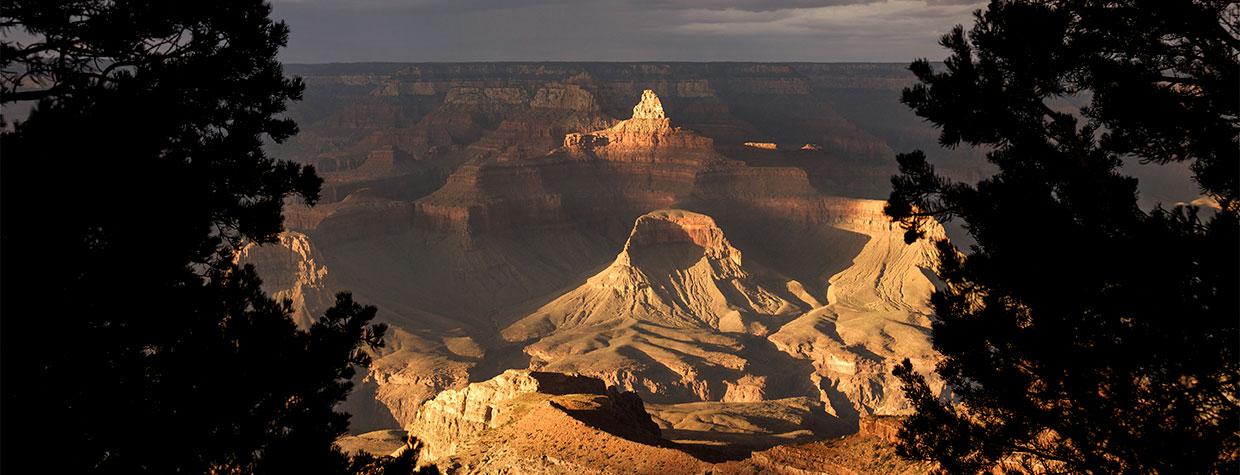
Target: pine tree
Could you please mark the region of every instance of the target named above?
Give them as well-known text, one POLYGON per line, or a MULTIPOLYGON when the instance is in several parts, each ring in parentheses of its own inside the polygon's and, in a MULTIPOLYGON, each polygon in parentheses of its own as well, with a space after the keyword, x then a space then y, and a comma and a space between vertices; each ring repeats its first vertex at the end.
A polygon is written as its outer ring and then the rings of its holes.
POLYGON ((259 0, 180 1, 150 0, 13 0, 0 11, 5 40, 0 45, 0 101, 9 106, 32 102, 34 110, 0 134, 0 205, 4 295, 0 320, 3 408, 4 472, 21 473, 33 463, 54 473, 346 473, 352 463, 333 443, 348 427, 348 415, 334 410, 350 389, 355 370, 370 363, 365 349, 381 346, 384 326, 371 324, 377 310, 344 295, 311 327, 299 330, 290 318, 290 304, 266 296, 252 267, 235 264, 235 251, 249 242, 272 242, 282 230, 284 200, 317 201, 321 181, 311 167, 267 157, 263 141, 281 142, 296 132, 296 125, 280 116, 287 101, 301 98, 302 82, 285 77, 275 54, 287 41, 288 27, 270 19, 270 6, 259 0))
POLYGON ((903 102, 941 130, 941 145, 982 147, 998 172, 973 185, 939 176, 920 150, 898 156, 900 168, 886 212, 905 227, 909 241, 919 238, 926 219, 959 219, 977 243, 961 253, 948 242, 938 242, 944 289, 933 294, 933 345, 944 357, 936 370, 953 390, 951 401, 936 400, 908 363, 896 370, 918 412, 904 424, 899 450, 905 456, 936 461, 949 473, 970 473, 1021 460, 1059 471, 1099 473, 1235 473, 1240 452, 1240 321, 1240 225, 1237 220, 1240 171, 1240 82, 1238 9, 1222 0, 995 0, 977 14, 971 31, 958 26, 940 40, 951 53, 939 71, 924 59, 910 65, 920 83, 904 91, 903 102), (1126 160, 1160 164, 1188 161, 1210 210, 1185 205, 1147 210, 1139 208, 1137 181, 1119 170, 1126 160), (1088 103, 1077 111, 1054 106, 1074 101, 1088 103))

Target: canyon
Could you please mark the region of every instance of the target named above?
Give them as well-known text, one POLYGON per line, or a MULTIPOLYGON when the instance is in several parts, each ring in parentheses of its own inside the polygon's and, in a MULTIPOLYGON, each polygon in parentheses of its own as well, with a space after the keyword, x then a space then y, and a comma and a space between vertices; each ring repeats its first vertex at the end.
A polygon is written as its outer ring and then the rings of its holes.
MULTIPOLYGON (((290 203, 280 242, 241 250, 240 261, 256 265, 269 293, 293 302, 295 321, 306 326, 344 289, 377 308, 389 335, 344 407, 353 414, 353 431, 407 430, 425 443, 424 459, 460 473, 493 473, 514 463, 536 473, 657 471, 740 472, 797 458, 896 472, 926 467, 887 466, 893 450, 873 421, 909 411, 890 368, 906 358, 925 374, 937 361, 928 334, 935 253, 925 240, 910 245, 881 211, 896 151, 933 147, 936 133, 898 105, 898 90, 912 80, 900 66, 876 64, 516 63, 387 64, 289 65, 307 83, 306 99, 289 110, 302 132, 289 142, 269 147, 272 155, 314 165, 325 180, 321 202, 313 207, 290 203), (599 453, 625 455, 597 460, 599 453)), ((948 173, 967 178, 983 170, 979 157, 967 151, 938 151, 948 173)), ((356 443, 390 448, 397 437, 385 431, 356 443)))
MULTIPOLYGON (((856 433, 823 441, 784 444, 747 453, 729 452, 723 447, 669 439, 668 421, 654 421, 635 393, 619 391, 596 378, 511 369, 489 381, 471 384, 463 389, 444 391, 426 404, 408 430, 419 438, 422 464, 434 464, 447 472, 474 474, 497 473, 600 474, 605 473, 734 474, 757 473, 926 473, 933 468, 929 464, 905 461, 895 456, 892 444, 897 426, 893 418, 865 417, 856 433)), ((405 434, 385 431, 346 438, 348 446, 381 454, 394 452, 391 441, 405 434)), ((755 421, 770 413, 754 409, 747 414, 755 421)))

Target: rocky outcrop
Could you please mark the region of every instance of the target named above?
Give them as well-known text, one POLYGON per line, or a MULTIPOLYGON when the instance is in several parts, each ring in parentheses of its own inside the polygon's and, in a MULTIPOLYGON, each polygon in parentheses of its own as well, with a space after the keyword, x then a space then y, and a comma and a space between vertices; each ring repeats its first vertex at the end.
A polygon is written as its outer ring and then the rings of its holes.
POLYGON ((487 104, 521 104, 529 100, 523 89, 514 87, 478 87, 462 86, 449 89, 443 102, 450 104, 472 105, 487 104))
POLYGON ((551 84, 538 89, 530 102, 530 106, 536 108, 569 110, 596 114, 600 112, 600 107, 596 99, 590 92, 575 84, 551 84))
POLYGON ((544 336, 544 332, 596 325, 609 325, 618 321, 648 323, 672 328, 709 329, 727 332, 764 333, 763 316, 790 314, 798 309, 797 305, 762 287, 743 266, 742 254, 725 239, 723 232, 709 216, 682 210, 660 210, 643 215, 637 219, 623 249, 608 268, 591 278, 581 287, 565 294, 504 331, 504 336, 513 342, 544 336))
MULTIPOLYGON (((746 461, 749 468, 759 473, 773 473, 795 475, 860 475, 867 474, 920 475, 939 472, 934 464, 908 460, 897 455, 894 443, 883 434, 864 431, 836 439, 796 445, 781 446, 754 453, 746 461)), ((869 418, 862 418, 862 427, 872 427, 874 421, 869 418)))
POLYGON ((653 90, 647 89, 643 91, 642 96, 638 104, 634 106, 631 121, 652 121, 651 124, 658 124, 654 127, 663 128, 669 124, 662 122, 667 119, 663 109, 662 104, 653 90))
POLYGON ((669 404, 646 404, 647 409, 661 429, 664 438, 686 445, 702 444, 741 451, 761 450, 774 446, 816 440, 828 436, 838 436, 848 432, 842 428, 833 427, 832 419, 823 412, 818 400, 807 397, 790 398, 744 402, 715 401, 669 404))
POLYGON ((423 402, 446 390, 464 388, 468 383, 470 369, 478 362, 477 358, 455 354, 448 343, 455 339, 445 338, 436 341, 397 328, 391 329, 385 337, 385 348, 374 358, 367 378, 376 388, 374 398, 386 406, 398 427, 406 427, 414 421, 418 410, 423 402))
POLYGON ((254 265, 263 283, 264 290, 275 300, 289 299, 292 303, 293 319, 300 327, 307 328, 332 304, 333 298, 328 285, 328 267, 323 264, 307 236, 301 233, 291 231, 280 234, 276 242, 265 244, 248 244, 238 252, 237 259, 240 264, 254 265))
POLYGON ((533 341, 524 348, 532 359, 530 366, 550 371, 583 373, 660 402, 693 400, 747 402, 802 394, 769 358, 776 357, 760 338, 798 314, 804 303, 784 289, 767 286, 767 280, 747 269, 742 253, 729 242, 713 219, 703 214, 680 210, 660 210, 638 217, 621 252, 606 269, 502 331, 503 338, 515 342, 533 341))
MULTIPOLYGON (((435 462, 445 473, 476 474, 522 473, 575 475, 596 474, 657 473, 670 475, 707 473, 715 467, 659 439, 652 433, 633 430, 628 414, 615 406, 607 396, 591 395, 567 395, 529 401, 527 410, 509 423, 484 432, 476 439, 460 447, 456 455, 435 462)), ((727 470, 719 473, 753 473, 751 469, 743 472, 727 470)))
POLYGON ((765 393, 765 389, 767 384, 765 376, 747 375, 735 381, 724 381, 727 388, 721 400, 723 402, 757 402, 766 400, 765 393))
POLYGON ((356 435, 343 436, 336 440, 336 445, 340 447, 341 451, 347 454, 359 453, 365 453, 375 456, 385 456, 390 455, 406 446, 408 442, 408 434, 403 430, 389 429, 368 432, 356 435))
POLYGON ((893 444, 899 443, 899 439, 898 435, 901 428, 903 418, 894 416, 868 416, 862 418, 859 422, 859 427, 858 434, 871 436, 879 438, 893 444))
POLYGON ((638 158, 656 160, 668 157, 666 149, 710 150, 713 146, 710 139, 697 134, 671 125, 671 121, 664 112, 661 101, 653 90, 645 89, 640 100, 633 108, 632 116, 607 129, 584 134, 580 133, 569 134, 565 137, 564 146, 570 153, 579 154, 586 153, 603 159, 620 160, 638 158))
MULTIPOLYGON (((826 294, 827 305, 800 316, 769 337, 782 351, 812 362, 815 370, 812 376, 831 411, 839 416, 852 418, 868 414, 889 415, 904 414, 911 409, 903 397, 899 382, 891 374, 893 366, 908 357, 920 372, 929 373, 938 358, 929 341, 929 297, 936 283, 930 276, 936 257, 932 244, 923 240, 911 245, 904 243, 901 230, 883 221, 863 219, 867 215, 879 213, 884 203, 879 201, 858 203, 857 216, 863 218, 839 222, 840 227, 868 236, 868 240, 849 267, 831 277, 826 294)), ((932 388, 941 390, 942 384, 931 376, 932 388)), ((930 232, 941 237, 942 230, 936 227, 930 232)))
POLYGON ((563 147, 520 160, 506 160, 464 165, 449 177, 443 187, 416 203, 415 226, 431 231, 475 237, 484 233, 501 233, 533 225, 587 227, 607 226, 606 232, 614 232, 642 213, 667 206, 691 193, 700 180, 709 179, 726 167, 725 159, 714 152, 709 139, 691 131, 671 126, 656 95, 648 90, 633 109, 633 116, 609 128, 588 133, 571 133, 563 135, 563 147))
MULTIPOLYGON (((509 371, 493 379, 441 394, 424 405, 416 422, 409 427, 410 440, 421 442, 420 464, 433 464, 446 473, 614 474, 629 473, 694 474, 708 473, 727 474, 777 473, 807 474, 898 473, 929 473, 930 465, 907 462, 894 456, 894 448, 883 434, 864 432, 826 442, 804 443, 815 423, 813 401, 803 398, 754 403, 702 403, 652 406, 653 418, 637 395, 602 389, 602 381, 578 376, 524 371, 509 371)), ((395 445, 395 431, 341 439, 350 446, 395 445)))
POLYGON ((831 226, 863 236, 859 254, 821 281, 781 262, 772 262, 787 274, 753 263, 728 241, 715 221, 706 215, 680 210, 662 210, 638 217, 622 251, 607 268, 503 330, 504 339, 516 342, 532 341, 524 349, 532 358, 532 368, 589 374, 658 402, 687 400, 748 402, 801 395, 804 388, 771 367, 773 357, 796 358, 804 363, 801 381, 812 384, 812 392, 834 416, 853 423, 864 414, 903 414, 909 409, 890 368, 907 357, 924 373, 937 361, 928 339, 928 297, 935 284, 924 271, 934 264, 934 255, 929 243, 904 244, 900 229, 881 219, 881 201, 838 203, 831 226), (765 336, 782 355, 772 356, 745 335, 765 336))
POLYGON ((754 142, 744 142, 743 145, 747 147, 758 149, 767 150, 778 150, 778 144, 771 142, 754 142))
POLYGON ((588 416, 595 419, 608 418, 616 419, 597 429, 617 431, 626 435, 636 434, 647 442, 658 441, 659 431, 646 412, 640 399, 630 393, 608 391, 601 380, 583 376, 523 370, 509 370, 488 381, 472 384, 460 389, 444 391, 422 405, 408 430, 425 443, 421 457, 431 461, 452 457, 490 431, 528 416, 531 411, 546 408, 565 410, 572 399, 589 401, 599 413, 588 416))

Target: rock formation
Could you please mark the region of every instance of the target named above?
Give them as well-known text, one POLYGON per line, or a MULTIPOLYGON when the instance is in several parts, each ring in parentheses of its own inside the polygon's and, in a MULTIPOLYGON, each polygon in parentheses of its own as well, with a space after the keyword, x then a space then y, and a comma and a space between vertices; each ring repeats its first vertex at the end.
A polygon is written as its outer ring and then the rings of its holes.
POLYGON ((742 254, 726 240, 722 231, 710 216, 682 210, 658 210, 637 218, 622 250, 609 267, 592 277, 581 287, 565 294, 504 331, 505 339, 520 341, 543 336, 549 331, 596 325, 606 325, 618 320, 635 321, 673 328, 703 328, 725 332, 766 333, 763 316, 788 315, 800 308, 761 286, 743 266, 742 254))
POLYGON ((751 363, 745 356, 749 340, 730 333, 762 335, 797 314, 797 304, 764 287, 743 265, 742 253, 729 243, 711 217, 681 210, 660 210, 638 217, 625 246, 610 266, 575 288, 504 330, 503 336, 510 341, 538 340, 525 348, 535 366, 552 371, 588 373, 609 383, 660 400, 761 400, 767 379, 749 373, 751 363))
POLYGON ((622 393, 607 389, 601 380, 581 376, 523 370, 509 370, 485 382, 471 384, 461 389, 444 391, 421 406, 408 430, 425 443, 421 456, 423 460, 438 461, 485 447, 473 447, 476 442, 500 427, 525 424, 535 428, 566 416, 595 423, 592 428, 650 444, 660 441, 659 430, 645 410, 641 400, 631 393, 622 393))
MULTIPOLYGON (((423 442, 420 464, 434 464, 447 473, 615 474, 632 473, 692 474, 813 473, 928 473, 932 466, 904 461, 896 456, 888 439, 892 421, 863 418, 860 433, 830 441, 795 444, 807 433, 804 413, 810 412, 813 404, 795 400, 733 405, 723 410, 706 403, 654 407, 654 421, 635 394, 603 390, 601 380, 578 376, 524 371, 509 371, 489 381, 471 384, 460 390, 447 391, 424 404, 409 432, 423 442), (722 450, 717 443, 727 443, 730 437, 750 441, 746 434, 765 433, 765 445, 782 445, 752 453, 722 450), (704 432, 716 439, 694 439, 704 432)), ((356 449, 380 450, 395 445, 393 433, 377 433, 345 438, 340 443, 356 449)))
POLYGON ((668 404, 647 404, 646 408, 660 428, 665 439, 687 446, 709 446, 722 450, 734 450, 738 453, 769 448, 773 446, 816 440, 826 436, 843 434, 848 432, 832 426, 832 419, 823 413, 820 402, 807 396, 781 399, 746 402, 721 402, 715 401, 668 404))
MULTIPOLYGON (((928 334, 930 309, 928 299, 935 284, 928 274, 936 259, 932 245, 925 240, 909 245, 904 243, 901 231, 888 222, 871 224, 843 223, 844 228, 869 236, 869 240, 847 269, 831 277, 827 294, 828 305, 804 314, 769 337, 782 351, 813 362, 815 370, 813 377, 831 411, 842 417, 869 414, 893 415, 907 412, 910 408, 902 395, 899 383, 891 374, 893 365, 908 357, 919 371, 930 373, 937 357, 930 345, 928 334)), ((882 202, 871 201, 864 204, 875 213, 881 212, 882 202)), ((935 227, 929 232, 941 238, 942 229, 935 227)), ((931 377, 935 390, 941 389, 941 383, 931 377)))
POLYGON ((280 233, 277 242, 262 245, 250 243, 237 252, 238 263, 253 265, 262 277, 264 290, 275 300, 289 299, 293 304, 293 320, 304 328, 309 327, 321 313, 333 304, 334 298, 328 286, 328 269, 317 256, 315 249, 306 235, 296 232, 280 233))
MULTIPOLYGON (((890 372, 894 364, 908 357, 924 372, 932 367, 935 356, 929 345, 927 300, 934 283, 922 272, 934 262, 929 244, 904 245, 900 231, 886 222, 844 221, 836 225, 867 236, 869 240, 846 269, 829 277, 824 298, 814 296, 811 282, 797 281, 759 264, 763 276, 756 275, 710 216, 679 210, 662 210, 639 216, 622 251, 609 267, 504 330, 503 338, 517 342, 534 340, 526 348, 534 366, 546 370, 588 374, 656 401, 753 401, 802 395, 804 387, 771 369, 771 355, 762 353, 762 342, 739 334, 766 336, 780 352, 809 362, 813 393, 834 416, 853 421, 863 414, 899 414, 908 409, 890 372)), ((868 202, 854 209, 858 216, 881 213, 881 202, 868 202)))
POLYGON ((637 121, 659 121, 660 125, 664 127, 668 124, 664 122, 667 118, 664 112, 661 102, 653 90, 647 89, 643 91, 640 101, 634 106, 632 116, 630 120, 637 121))
POLYGON ((861 429, 858 433, 832 440, 796 445, 785 445, 754 453, 746 462, 749 468, 758 473, 816 474, 850 474, 918 475, 936 472, 934 464, 906 460, 896 454, 895 447, 888 437, 892 422, 881 418, 866 417, 861 419, 861 429))
MULTIPOLYGON (((325 170, 324 201, 314 208, 290 208, 288 256, 262 257, 254 249, 244 258, 257 263, 271 290, 293 297, 301 319, 318 314, 324 297, 339 289, 380 308, 380 319, 390 325, 388 341, 359 387, 366 398, 380 401, 400 428, 419 424, 424 402, 514 368, 584 374, 658 404, 664 429, 682 436, 697 429, 731 435, 694 444, 757 447, 855 430, 861 416, 905 411, 890 375, 890 365, 906 356, 926 371, 934 362, 926 334, 928 310, 922 300, 934 284, 925 272, 934 259, 925 247, 907 246, 881 212, 881 202, 844 196, 879 196, 890 171, 888 139, 904 146, 921 136, 895 121, 870 117, 874 105, 855 103, 899 89, 882 70, 821 68, 811 65, 479 65, 309 66, 307 102, 291 111, 305 132, 272 154, 310 162, 325 170), (755 150, 740 144, 756 136, 777 143, 822 143, 821 151, 755 150), (769 415, 772 427, 756 423, 769 415)), ((571 403, 605 413, 609 398, 592 390, 571 403)), ((482 432, 496 435, 535 420, 520 417, 482 432)), ((536 410, 549 417, 566 412, 549 405, 536 410)), ((567 428, 581 421, 551 417, 567 428)), ((475 443, 479 456, 497 455, 475 443)))
POLYGON ((379 430, 355 435, 349 435, 337 439, 336 443, 345 454, 361 452, 376 456, 385 456, 393 454, 407 445, 408 435, 405 430, 379 430))
POLYGON ((665 160, 671 158, 670 151, 680 154, 686 153, 700 155, 702 151, 711 149, 712 141, 704 136, 673 126, 670 119, 665 115, 661 101, 653 90, 645 89, 630 118, 619 122, 607 129, 588 133, 571 133, 565 136, 564 147, 571 153, 578 154, 587 153, 600 158, 614 160, 665 160))
MULTIPOLYGON (((899 65, 788 64, 514 63, 290 65, 288 71, 306 79, 306 98, 290 110, 303 130, 288 143, 271 150, 279 156, 317 163, 319 171, 341 171, 358 165, 370 151, 393 145, 423 165, 422 170, 380 183, 356 184, 413 200, 434 190, 452 169, 476 157, 521 158, 540 154, 562 143, 565 133, 598 130, 611 124, 612 117, 625 118, 645 88, 659 92, 665 114, 686 129, 698 131, 723 147, 728 155, 756 136, 777 143, 817 143, 828 153, 811 162, 793 164, 809 172, 812 182, 835 194, 873 198, 884 197, 895 151, 916 148, 935 150, 936 133, 898 102, 899 91, 914 79, 899 65)), ((963 150, 951 153, 952 169, 967 173, 982 163, 982 156, 963 150)), ((334 176, 325 186, 325 196, 336 201, 347 194, 335 190, 334 176)))

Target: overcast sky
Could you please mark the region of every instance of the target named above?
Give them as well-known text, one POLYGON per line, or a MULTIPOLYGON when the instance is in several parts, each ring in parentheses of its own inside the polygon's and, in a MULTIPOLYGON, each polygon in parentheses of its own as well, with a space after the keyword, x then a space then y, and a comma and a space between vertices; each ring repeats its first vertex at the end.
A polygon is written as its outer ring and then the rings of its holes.
POLYGON ((981 6, 981 0, 428 0, 273 0, 275 17, 285 20, 292 29, 289 47, 281 54, 285 62, 306 63, 371 61, 819 61, 860 61, 905 62, 918 57, 941 59, 945 56, 936 39, 957 23, 970 24, 971 12, 981 6))

